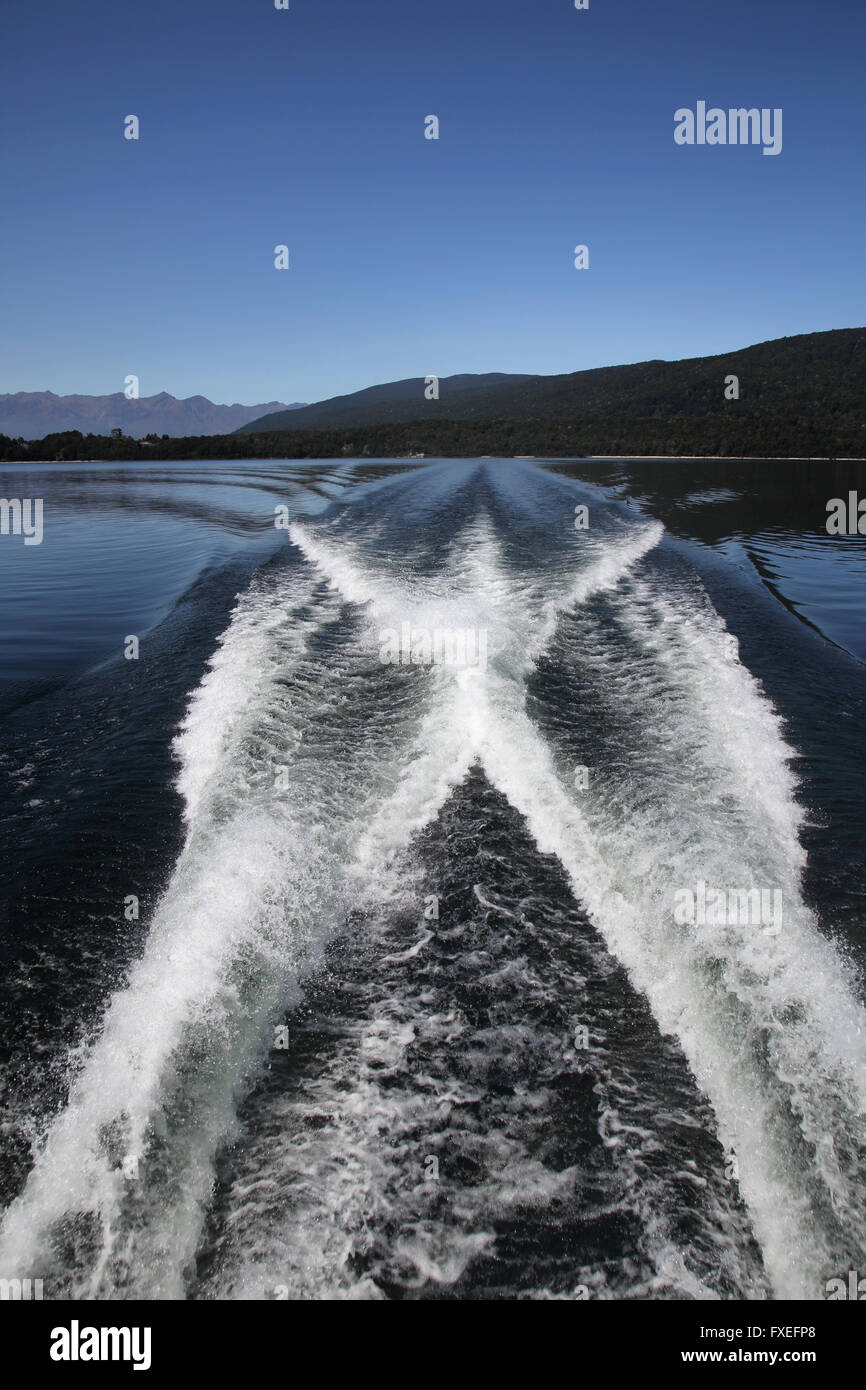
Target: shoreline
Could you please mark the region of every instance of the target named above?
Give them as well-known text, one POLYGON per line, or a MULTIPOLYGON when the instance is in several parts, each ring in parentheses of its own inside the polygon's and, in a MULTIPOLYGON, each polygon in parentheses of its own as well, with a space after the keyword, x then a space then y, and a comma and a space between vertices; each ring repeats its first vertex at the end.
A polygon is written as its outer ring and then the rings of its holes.
MULTIPOLYGON (((839 463, 849 462, 866 463, 866 456, 814 456, 696 455, 628 455, 553 456, 549 455, 527 456, 492 455, 474 456, 454 456, 455 460, 474 461, 536 461, 548 463, 568 462, 621 461, 641 462, 645 461, 796 462, 839 463)), ((297 457, 288 455, 258 457, 254 456, 242 456, 233 460, 225 457, 199 458, 165 458, 149 455, 139 459, 46 459, 0 460, 0 468, 20 466, 110 464, 121 466, 145 463, 177 463, 192 464, 238 462, 290 462, 294 463, 348 461, 346 456, 297 457)), ((371 456, 357 455, 358 462, 390 461, 399 462, 430 462, 453 457, 445 455, 431 455, 422 460, 415 456, 387 455, 371 456)))
POLYGON ((714 456, 691 454, 687 455, 632 455, 616 456, 606 455, 584 456, 588 461, 622 461, 626 460, 639 461, 686 460, 701 461, 731 461, 780 462, 800 461, 829 463, 852 462, 866 462, 866 457, 850 456, 765 456, 740 455, 714 456))

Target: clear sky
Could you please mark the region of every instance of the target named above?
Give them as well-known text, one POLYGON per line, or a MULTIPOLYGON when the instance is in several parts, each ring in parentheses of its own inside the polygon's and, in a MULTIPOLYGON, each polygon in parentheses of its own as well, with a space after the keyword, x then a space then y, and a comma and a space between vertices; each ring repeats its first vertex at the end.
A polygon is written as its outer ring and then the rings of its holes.
POLYGON ((141 393, 203 394, 219 402, 310 401, 396 378, 492 370, 554 373, 653 357, 676 358, 725 351, 778 336, 866 324, 866 276, 863 260, 866 6, 858 0, 595 0, 585 12, 562 0, 297 0, 284 12, 268 0, 21 0, 2 15, 2 348, 0 389, 107 394, 138 374, 141 393), (720 107, 783 108, 783 150, 774 158, 757 147, 677 147, 673 113, 702 99, 720 107), (122 123, 129 113, 140 116, 140 140, 125 140, 122 123), (573 247, 589 245, 590 269, 575 271, 573 247), (290 270, 274 269, 274 246, 290 248, 290 270), (440 140, 424 139, 424 117, 439 116, 440 140))

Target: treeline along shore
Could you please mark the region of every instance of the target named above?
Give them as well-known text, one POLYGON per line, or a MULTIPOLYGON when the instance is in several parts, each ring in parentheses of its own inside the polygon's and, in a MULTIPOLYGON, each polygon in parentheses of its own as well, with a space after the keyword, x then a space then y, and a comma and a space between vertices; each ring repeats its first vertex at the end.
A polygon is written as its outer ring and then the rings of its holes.
POLYGON ((569 458, 593 455, 782 458, 866 457, 866 328, 834 330, 769 341, 729 354, 671 362, 658 360, 552 376, 488 374, 404 379, 301 407, 278 411, 248 422, 230 434, 187 435, 145 434, 144 423, 134 438, 123 434, 120 419, 106 436, 73 429, 29 440, 0 433, 1 460, 155 460, 271 458, 536 456, 569 458))
POLYGON ((0 435, 0 461, 131 461, 200 459, 386 457, 465 457, 498 456, 583 457, 595 455, 781 458, 866 457, 866 425, 860 413, 842 416, 813 415, 787 419, 747 416, 680 418, 582 419, 578 421, 508 420, 437 420, 332 429, 286 430, 248 434, 172 437, 151 435, 140 441, 115 431, 109 436, 68 431, 29 441, 0 435))

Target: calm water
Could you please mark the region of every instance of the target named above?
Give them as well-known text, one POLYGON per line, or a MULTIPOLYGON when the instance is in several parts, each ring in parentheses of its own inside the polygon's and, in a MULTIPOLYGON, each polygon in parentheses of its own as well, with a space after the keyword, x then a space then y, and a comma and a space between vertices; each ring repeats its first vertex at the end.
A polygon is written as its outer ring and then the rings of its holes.
POLYGON ((866 538, 826 536, 826 500, 866 486, 863 466, 743 462, 342 461, 3 468, 0 495, 44 498, 43 545, 0 537, 0 1040, 2 1125, 0 1275, 44 1278, 47 1298, 823 1298, 825 1281, 866 1260, 866 1033, 863 996, 866 817, 866 538), (779 893, 781 921, 678 919, 674 903, 698 886, 779 893), (486 661, 387 664, 382 646, 406 627, 423 654, 423 633, 484 634, 486 661), (290 531, 273 526, 278 505, 289 507, 290 531), (139 638, 139 660, 123 658, 129 635, 139 638))

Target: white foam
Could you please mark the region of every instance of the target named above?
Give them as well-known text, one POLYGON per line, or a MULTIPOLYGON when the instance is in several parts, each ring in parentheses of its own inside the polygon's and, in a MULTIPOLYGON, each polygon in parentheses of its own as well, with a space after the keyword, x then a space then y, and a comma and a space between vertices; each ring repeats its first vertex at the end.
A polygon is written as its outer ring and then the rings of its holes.
MULTIPOLYGON (((798 837, 802 819, 780 720, 755 681, 727 645, 725 626, 697 588, 672 600, 648 578, 629 583, 618 598, 622 632, 639 645, 649 665, 647 679, 619 663, 614 686, 620 709, 631 703, 637 722, 655 707, 670 710, 651 734, 664 763, 643 802, 628 776, 606 795, 574 795, 551 749, 525 713, 523 674, 550 643, 562 613, 605 591, 611 593, 661 538, 655 522, 623 537, 592 542, 577 578, 543 597, 535 583, 517 586, 498 563, 496 541, 483 526, 464 536, 459 571, 470 583, 479 619, 501 634, 488 671, 432 672, 437 688, 405 777, 364 838, 376 842, 428 821, 477 758, 496 788, 523 814, 540 850, 557 855, 569 874, 576 895, 650 1004, 663 1031, 677 1035, 698 1081, 714 1106, 723 1143, 738 1154, 740 1191, 749 1206, 777 1296, 818 1299, 846 1228, 853 1248, 864 1249, 864 1217, 861 1209, 863 1118, 866 1107, 866 1019, 838 953, 821 936, 802 898, 800 879, 806 857, 798 837), (746 926, 677 928, 672 915, 674 892, 700 878, 723 885, 772 885, 783 893, 786 923, 777 938, 746 926)), ((595 631, 599 671, 611 672, 608 633, 595 631)), ((341 589, 345 575, 321 548, 315 560, 341 589)), ((369 579, 353 591, 378 611, 380 599, 369 579)))
POLYGON ((342 683, 306 649, 340 608, 329 600, 304 622, 293 611, 311 590, 295 576, 279 574, 242 598, 176 741, 188 821, 186 842, 169 886, 155 913, 143 957, 108 1007, 99 1036, 82 1057, 66 1106, 51 1129, 21 1196, 7 1209, 0 1233, 0 1269, 47 1268, 59 1225, 73 1214, 95 1222, 97 1260, 68 1273, 73 1297, 98 1297, 121 1285, 140 1296, 181 1298, 211 1191, 215 1150, 232 1134, 236 1101, 271 1040, 271 1029, 311 954, 344 922, 348 894, 360 890, 355 844, 377 805, 392 792, 400 771, 404 722, 386 708, 360 748, 352 736, 361 716, 341 728, 346 700, 363 699, 365 653, 356 653, 342 683), (139 1159, 141 1177, 130 1184, 122 1173, 122 1161, 139 1159), (285 772, 285 785, 275 790, 276 771, 285 772))
MULTIPOLYGON (((788 748, 773 710, 743 665, 723 657, 725 630, 707 601, 692 591, 671 599, 656 580, 631 576, 663 534, 656 523, 619 528, 574 542, 575 571, 521 581, 505 569, 491 524, 482 516, 458 537, 438 581, 381 571, 337 534, 294 524, 290 536, 312 567, 257 587, 241 602, 191 706, 177 743, 188 821, 187 842, 128 987, 116 994, 20 1199, 9 1208, 0 1233, 0 1269, 40 1273, 55 1227, 68 1213, 91 1213, 100 1223, 98 1262, 72 1278, 72 1293, 91 1298, 119 1285, 141 1296, 181 1297, 212 1186, 214 1153, 232 1131, 236 1094, 243 1091, 304 963, 363 894, 381 893, 388 863, 438 811, 475 761, 523 816, 541 852, 557 855, 594 924, 649 1001, 661 1029, 676 1035, 717 1116, 722 1140, 737 1151, 743 1190, 777 1296, 815 1298, 834 1247, 834 1219, 864 1248, 858 1152, 866 1103, 866 1023, 837 954, 819 935, 799 891, 804 858, 788 748), (561 758, 526 713, 526 678, 568 615, 607 594, 608 616, 638 653, 633 666, 610 662, 610 631, 586 618, 579 658, 599 674, 599 687, 641 726, 655 779, 602 777, 576 797, 561 758), (364 697, 375 670, 374 630, 406 619, 419 627, 485 627, 491 635, 488 669, 430 668, 412 688, 412 700, 377 703, 379 723, 349 747, 336 740, 343 703, 364 697), (767 882, 784 890, 786 927, 776 939, 735 927, 721 934, 675 927, 671 893, 699 877, 727 885, 767 882), (310 653, 345 601, 360 626, 331 665, 310 653), (129 1191, 118 1157, 132 1153, 150 1167, 141 1189, 129 1191), (322 577, 332 592, 304 619, 292 611, 312 598, 322 577), (273 765, 289 768, 286 795, 273 795, 273 765), (792 1133, 812 1160, 812 1172, 792 1150, 792 1133)), ((407 1235, 402 1254, 422 1278, 455 1279, 472 1255, 419 1233, 407 1235)), ((348 1205, 364 1201, 364 1169, 382 1160, 369 1152, 341 1192, 348 1205)), ((367 1041, 375 1048, 404 1047, 405 1035, 377 1020, 367 1041)), ((680 1258, 659 1233, 658 1278, 680 1258)), ((345 1296, 378 1296, 362 1279, 345 1296)), ((321 1248, 322 1261, 341 1236, 335 1227, 321 1248)), ((373 1088, 350 1103, 372 1104, 373 1088)))

